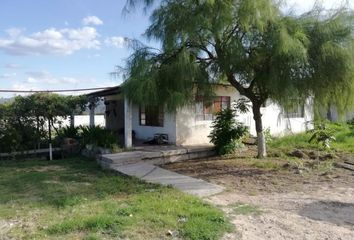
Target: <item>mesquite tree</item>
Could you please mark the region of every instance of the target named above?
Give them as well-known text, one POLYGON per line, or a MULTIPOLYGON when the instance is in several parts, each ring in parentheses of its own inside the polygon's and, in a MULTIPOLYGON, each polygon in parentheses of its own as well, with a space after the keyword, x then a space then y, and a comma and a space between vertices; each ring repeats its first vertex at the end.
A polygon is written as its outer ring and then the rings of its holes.
MULTIPOLYGON (((207 97, 212 91, 212 83, 227 82, 236 88, 239 93, 251 100, 258 141, 258 157, 266 157, 266 147, 263 131, 261 107, 269 99, 278 103, 285 108, 295 104, 303 104, 309 97, 314 98, 317 104, 325 106, 336 105, 339 110, 344 110, 354 102, 354 69, 353 12, 343 7, 334 11, 325 11, 318 8, 299 16, 282 12, 279 4, 272 0, 161 0, 151 17, 151 24, 146 33, 147 37, 161 42, 161 49, 155 49, 144 46, 137 47, 128 62, 124 87, 126 94, 133 102, 149 104, 163 103, 171 110, 189 104, 195 100, 196 95, 207 97)), ((153 0, 142 0, 147 6, 153 4, 153 0)), ((139 0, 128 0, 128 4, 139 2, 139 0)))

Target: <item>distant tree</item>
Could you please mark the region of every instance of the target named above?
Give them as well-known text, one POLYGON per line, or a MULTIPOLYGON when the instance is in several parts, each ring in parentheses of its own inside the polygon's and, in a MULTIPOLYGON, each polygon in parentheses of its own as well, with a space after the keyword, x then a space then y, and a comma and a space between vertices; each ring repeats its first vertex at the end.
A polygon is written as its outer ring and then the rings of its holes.
POLYGON ((10 151, 31 149, 37 146, 39 149, 41 140, 48 137, 51 142, 51 129, 55 129, 57 131, 55 124, 75 113, 83 111, 87 103, 86 97, 82 96, 69 96, 47 93, 38 93, 27 96, 19 96, 14 99, 14 101, 0 105, 0 138, 1 146, 0 152, 5 150, 10 151))
MULTIPOLYGON (((266 157, 266 144, 264 138, 261 107, 269 98, 286 108, 303 103, 310 97, 315 99, 317 104, 323 106, 334 105, 342 111, 354 103, 354 68, 353 11, 344 7, 336 10, 326 11, 318 7, 300 16, 282 13, 281 7, 275 0, 161 0, 151 16, 151 24, 145 33, 148 38, 160 41, 162 45, 161 50, 141 46, 136 49, 127 63, 126 81, 123 87, 128 97, 134 102, 154 105, 163 103, 171 110, 194 102, 195 94, 206 97, 213 92, 211 83, 228 82, 251 101, 258 142, 258 158, 266 157)), ((150 0, 127 0, 128 7, 141 2, 150 7, 156 1, 150 0)))

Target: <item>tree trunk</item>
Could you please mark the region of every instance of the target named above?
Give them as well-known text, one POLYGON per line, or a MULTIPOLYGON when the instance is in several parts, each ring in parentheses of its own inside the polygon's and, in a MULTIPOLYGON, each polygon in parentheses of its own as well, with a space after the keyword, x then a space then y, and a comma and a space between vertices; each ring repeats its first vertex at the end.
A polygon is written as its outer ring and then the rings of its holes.
POLYGON ((257 138, 258 158, 263 158, 267 156, 266 147, 266 143, 264 134, 263 130, 262 119, 262 115, 260 110, 262 105, 253 103, 253 104, 252 108, 254 117, 257 135, 257 138))

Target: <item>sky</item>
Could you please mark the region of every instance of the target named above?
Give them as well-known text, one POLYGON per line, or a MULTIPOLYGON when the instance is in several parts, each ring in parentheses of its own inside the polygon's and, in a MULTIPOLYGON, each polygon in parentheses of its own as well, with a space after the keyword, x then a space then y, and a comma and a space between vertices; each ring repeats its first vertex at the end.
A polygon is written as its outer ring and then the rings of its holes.
MULTIPOLYGON (((150 42, 142 36, 149 23, 149 16, 140 10, 127 14, 122 14, 122 10, 125 4, 125 0, 34 0, 30 1, 24 0, 1 0, 0 7, 0 89, 23 90, 43 90, 89 88, 98 87, 111 87, 121 83, 121 78, 113 78, 109 73, 115 70, 115 66, 124 66, 126 60, 132 52, 125 39, 137 39, 151 45, 158 46, 157 42, 150 42)), ((298 13, 308 10, 313 6, 313 0, 289 0, 286 8, 298 13)), ((337 5, 339 0, 323 0, 324 6, 330 8, 337 5)), ((13 94, 0 93, 0 98, 13 96, 13 94)), ((354 0, 349 0, 350 4, 354 8, 354 0)))

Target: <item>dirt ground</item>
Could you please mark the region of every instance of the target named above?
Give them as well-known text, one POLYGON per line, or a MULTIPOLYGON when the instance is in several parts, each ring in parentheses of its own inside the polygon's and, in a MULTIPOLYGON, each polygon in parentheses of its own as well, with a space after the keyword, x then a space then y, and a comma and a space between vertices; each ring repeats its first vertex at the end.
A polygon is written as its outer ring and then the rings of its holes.
POLYGON ((213 158, 166 165, 165 168, 184 174, 206 180, 226 187, 226 192, 210 197, 206 200, 222 208, 235 226, 236 232, 228 234, 223 239, 241 239, 248 240, 267 239, 278 240, 282 239, 291 240, 321 240, 325 239, 332 240, 345 240, 354 239, 354 172, 347 170, 333 167, 333 161, 321 162, 318 166, 309 160, 284 160, 277 158, 265 160, 249 159, 253 152, 248 151, 248 153, 228 159, 213 158), (239 213, 235 209, 242 204, 248 206, 244 213, 239 213))

